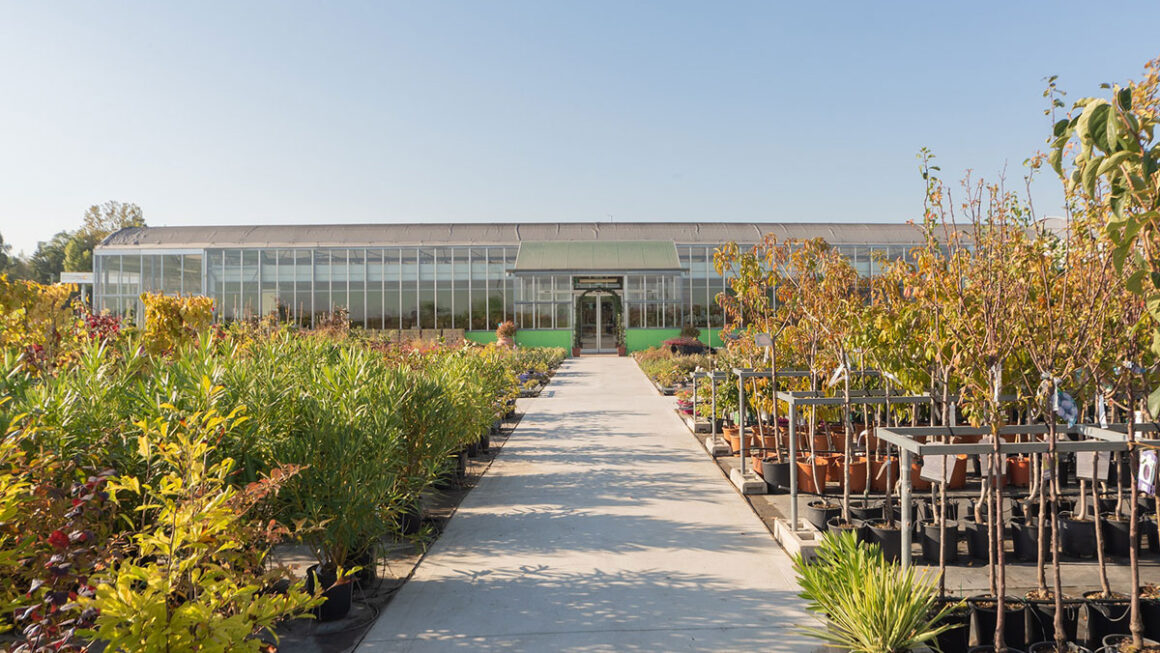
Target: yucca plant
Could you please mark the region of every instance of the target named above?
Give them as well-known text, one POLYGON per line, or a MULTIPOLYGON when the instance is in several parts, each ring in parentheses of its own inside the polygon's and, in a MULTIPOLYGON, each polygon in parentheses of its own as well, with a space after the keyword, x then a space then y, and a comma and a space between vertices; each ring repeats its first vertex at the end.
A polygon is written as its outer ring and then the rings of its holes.
POLYGON ((896 564, 886 561, 877 545, 860 543, 852 531, 826 533, 817 551, 817 558, 807 563, 799 553, 793 563, 802 592, 798 595, 808 602, 807 609, 817 614, 824 623, 822 628, 806 627, 805 631, 810 635, 854 653, 898 653, 935 645, 937 635, 950 628, 949 624, 939 625, 954 606, 945 606, 936 611, 935 606, 937 576, 929 572, 919 572, 913 567, 902 569, 896 564))

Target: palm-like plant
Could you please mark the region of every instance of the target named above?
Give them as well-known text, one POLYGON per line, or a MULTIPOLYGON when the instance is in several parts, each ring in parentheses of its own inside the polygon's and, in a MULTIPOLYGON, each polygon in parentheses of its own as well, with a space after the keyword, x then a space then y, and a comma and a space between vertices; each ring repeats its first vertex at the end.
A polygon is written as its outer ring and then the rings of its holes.
POLYGON ((802 598, 808 601, 807 609, 817 614, 825 625, 821 628, 804 628, 810 635, 854 653, 897 653, 927 646, 941 633, 950 628, 950 624, 939 624, 956 606, 946 605, 936 611, 937 580, 933 573, 910 567, 903 569, 896 564, 886 561, 877 545, 860 543, 853 532, 836 532, 826 534, 817 550, 817 559, 808 563, 799 555, 793 559, 802 598))

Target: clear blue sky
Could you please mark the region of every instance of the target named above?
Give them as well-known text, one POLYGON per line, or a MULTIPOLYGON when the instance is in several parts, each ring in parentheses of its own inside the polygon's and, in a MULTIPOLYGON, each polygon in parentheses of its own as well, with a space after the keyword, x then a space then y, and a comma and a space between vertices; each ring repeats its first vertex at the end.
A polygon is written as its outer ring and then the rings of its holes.
MULTIPOLYGON (((1139 77, 1144 63, 1159 54, 1160 2, 688 2, 664 1, 266 2, 0 2, 0 233, 19 251, 79 223, 86 206, 112 199, 141 204, 150 225, 431 221, 642 220, 903 221, 918 217, 923 193, 914 153, 928 145, 951 177, 968 167, 990 176, 1003 168, 1018 182, 1022 162, 1047 136, 1042 77, 1057 73, 1072 98, 1100 92, 1098 83, 1139 77)), ((1041 214, 1057 212, 1056 182, 1046 178, 1036 197, 1041 214)))

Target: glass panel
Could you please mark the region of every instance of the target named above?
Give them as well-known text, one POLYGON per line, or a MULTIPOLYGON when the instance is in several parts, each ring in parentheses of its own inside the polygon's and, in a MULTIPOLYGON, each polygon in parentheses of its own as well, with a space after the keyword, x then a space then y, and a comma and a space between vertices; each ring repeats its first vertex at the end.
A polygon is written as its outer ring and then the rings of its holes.
POLYGON ((261 314, 259 278, 259 252, 255 250, 243 250, 242 280, 242 295, 243 309, 242 318, 254 318, 261 314))
POLYGON ((182 292, 187 295, 201 295, 204 291, 202 287, 202 264, 203 256, 200 254, 187 254, 182 257, 182 292))
POLYGON ((436 295, 435 328, 451 328, 452 324, 453 303, 452 257, 450 248, 443 247, 435 249, 436 261, 436 295))
POLYGON ((183 269, 182 255, 163 255, 161 258, 161 289, 165 294, 174 295, 182 294, 183 269))
POLYGON ((401 328, 407 329, 418 328, 418 304, 417 281, 418 269, 417 250, 410 248, 401 249, 401 306, 400 310, 402 323, 401 328))
POLYGON ((593 295, 586 295, 579 300, 578 317, 581 345, 582 349, 595 349, 597 345, 597 296, 593 295))
POLYGON ((279 320, 283 322, 293 322, 297 319, 295 285, 295 255, 293 250, 277 250, 275 254, 277 279, 276 302, 279 320))
POLYGON ((544 329, 555 328, 553 323, 554 313, 554 304, 542 302, 536 304, 537 320, 538 328, 544 329))
POLYGON ((335 249, 330 251, 330 312, 336 312, 340 309, 350 310, 350 300, 348 294, 348 251, 343 249, 335 249))
POLYGON ((279 271, 277 250, 259 250, 260 281, 260 303, 258 308, 262 317, 275 313, 280 321, 285 311, 280 309, 278 295, 278 283, 279 271))
POLYGON ((312 323, 313 307, 312 309, 313 289, 312 276, 313 272, 312 255, 309 250, 294 250, 294 277, 295 281, 293 313, 298 324, 309 327, 312 323))
POLYGON ((435 327, 435 254, 432 248, 421 248, 418 253, 419 289, 419 321, 416 327, 430 329, 435 327))
POLYGON ((555 303, 556 311, 555 310, 556 315, 555 328, 560 329, 565 329, 570 328, 571 307, 571 303, 555 303))
MULTIPOLYGON (((364 249, 349 249, 347 253, 347 271, 349 282, 349 289, 348 306, 350 322, 352 326, 366 327, 366 266, 364 249)), ((381 284, 377 289, 381 300, 381 284)))
POLYGON ((383 303, 384 299, 382 250, 376 249, 370 249, 365 251, 366 261, 366 275, 367 279, 366 288, 366 329, 383 329, 383 303))
POLYGON ((616 333, 617 329, 614 305, 612 297, 608 295, 602 295, 600 298, 600 314, 601 326, 600 345, 601 349, 612 349, 617 346, 616 339, 616 333))
POLYGON ((313 291, 312 318, 311 323, 315 324, 331 312, 330 291, 330 250, 319 250, 313 251, 314 282, 312 286, 313 291))

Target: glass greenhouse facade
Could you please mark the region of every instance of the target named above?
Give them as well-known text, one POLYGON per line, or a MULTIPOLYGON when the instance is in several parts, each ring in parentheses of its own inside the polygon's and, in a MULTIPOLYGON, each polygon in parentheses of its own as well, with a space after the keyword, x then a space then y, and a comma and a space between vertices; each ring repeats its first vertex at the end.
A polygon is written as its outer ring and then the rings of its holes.
MULTIPOLYGON (((251 319, 275 313, 282 319, 310 327, 339 309, 347 311, 352 325, 370 329, 401 330, 452 330, 482 342, 505 320, 514 320, 525 343, 569 347, 573 342, 572 332, 610 323, 610 304, 593 298, 616 298, 630 350, 657 343, 689 323, 707 332, 722 325, 722 315, 712 298, 725 289, 726 279, 713 270, 713 251, 724 242, 752 243, 771 230, 783 238, 824 237, 850 258, 863 275, 873 275, 876 251, 890 258, 901 257, 920 240, 915 228, 905 225, 841 225, 646 223, 623 224, 562 223, 527 225, 365 225, 301 227, 147 227, 122 230, 106 239, 94 252, 94 309, 133 318, 142 314, 140 295, 145 292, 207 296, 215 299, 215 320, 251 319), (552 243, 554 248, 532 262, 531 244, 552 243)), ((599 340, 587 349, 606 350, 609 343, 599 340)))

